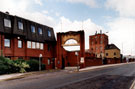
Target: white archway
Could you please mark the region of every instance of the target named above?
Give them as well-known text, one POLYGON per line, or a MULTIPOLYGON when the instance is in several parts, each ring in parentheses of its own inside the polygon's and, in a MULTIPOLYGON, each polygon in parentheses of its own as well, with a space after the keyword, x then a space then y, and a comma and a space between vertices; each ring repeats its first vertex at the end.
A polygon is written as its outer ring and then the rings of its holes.
POLYGON ((73 39, 70 39, 66 41, 65 44, 67 46, 63 46, 64 49, 68 51, 73 51, 80 50, 80 46, 79 46, 77 41, 73 39))

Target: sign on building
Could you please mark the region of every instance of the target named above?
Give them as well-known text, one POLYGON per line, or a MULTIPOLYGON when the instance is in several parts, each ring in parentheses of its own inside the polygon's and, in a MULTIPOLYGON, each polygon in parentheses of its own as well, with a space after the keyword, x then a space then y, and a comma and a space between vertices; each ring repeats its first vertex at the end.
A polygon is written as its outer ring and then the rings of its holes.
POLYGON ((81 57, 80 63, 84 63, 84 57, 81 57))

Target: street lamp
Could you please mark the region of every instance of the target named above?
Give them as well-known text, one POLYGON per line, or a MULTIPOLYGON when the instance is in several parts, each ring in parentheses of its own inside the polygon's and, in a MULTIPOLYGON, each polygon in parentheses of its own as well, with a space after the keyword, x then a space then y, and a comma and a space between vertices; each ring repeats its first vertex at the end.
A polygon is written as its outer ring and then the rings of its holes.
POLYGON ((78 52, 75 52, 75 54, 77 57, 77 71, 79 71, 79 63, 78 54, 79 56, 78 52))
POLYGON ((41 62, 42 54, 40 54, 39 57, 39 71, 41 71, 41 62))

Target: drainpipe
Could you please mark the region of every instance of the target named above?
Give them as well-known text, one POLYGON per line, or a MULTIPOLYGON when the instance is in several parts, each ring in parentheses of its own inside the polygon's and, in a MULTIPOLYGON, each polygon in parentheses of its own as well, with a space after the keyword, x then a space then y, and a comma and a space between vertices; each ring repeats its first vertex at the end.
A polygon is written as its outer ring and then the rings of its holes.
POLYGON ((3 56, 3 40, 2 42, 3 38, 2 40, 2 34, 1 36, 1 56, 3 56))

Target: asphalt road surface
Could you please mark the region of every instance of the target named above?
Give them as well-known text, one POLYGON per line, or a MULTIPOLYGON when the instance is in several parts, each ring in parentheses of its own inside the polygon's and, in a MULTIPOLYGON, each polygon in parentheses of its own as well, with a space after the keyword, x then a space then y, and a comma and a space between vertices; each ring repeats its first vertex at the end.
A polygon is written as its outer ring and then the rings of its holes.
POLYGON ((40 74, 36 74, 28 76, 24 78, 12 80, 4 81, 0 82, 0 89, 129 89, 135 78, 135 63, 131 63, 133 64, 129 64, 119 65, 117 66, 104 68, 92 70, 87 71, 79 72, 70 73, 65 71, 61 71, 50 73, 40 74))

